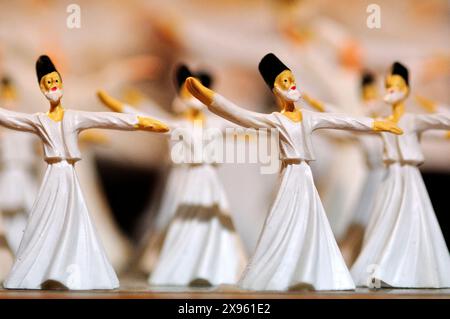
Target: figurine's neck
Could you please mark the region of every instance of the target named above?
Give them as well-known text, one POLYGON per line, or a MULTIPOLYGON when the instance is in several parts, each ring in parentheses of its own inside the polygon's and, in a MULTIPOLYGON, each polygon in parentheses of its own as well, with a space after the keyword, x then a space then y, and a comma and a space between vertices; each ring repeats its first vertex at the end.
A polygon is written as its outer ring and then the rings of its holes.
POLYGON ((392 104, 392 113, 390 117, 393 122, 398 123, 398 122, 405 112, 405 108, 404 101, 402 101, 392 104))
POLYGON ((287 100, 278 96, 276 96, 277 100, 277 104, 282 112, 291 112, 295 111, 296 107, 293 101, 287 101, 287 100))
POLYGON ((62 105, 61 104, 60 100, 57 102, 51 102, 50 105, 50 109, 48 113, 48 116, 53 120, 57 122, 61 121, 63 119, 64 113, 64 109, 62 105))
POLYGON ((200 121, 204 120, 204 113, 199 109, 190 107, 190 108, 187 109, 184 114, 185 118, 186 118, 191 121, 200 121))
POLYGON ((61 102, 61 99, 59 99, 59 100, 55 102, 53 101, 50 102, 50 108, 49 112, 52 113, 56 111, 60 111, 58 110, 63 109, 61 102))

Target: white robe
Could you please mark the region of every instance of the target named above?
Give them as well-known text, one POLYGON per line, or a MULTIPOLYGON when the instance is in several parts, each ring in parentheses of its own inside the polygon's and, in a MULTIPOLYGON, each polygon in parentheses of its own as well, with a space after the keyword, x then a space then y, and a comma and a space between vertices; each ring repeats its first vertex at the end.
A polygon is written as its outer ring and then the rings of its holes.
POLYGON ((359 199, 352 213, 352 223, 359 225, 365 228, 367 226, 370 215, 370 211, 375 201, 375 194, 385 175, 386 171, 382 158, 382 143, 380 137, 376 136, 361 136, 359 139, 366 161, 367 169, 367 173, 365 177, 364 183, 359 196, 359 199))
POLYGON ((388 171, 378 190, 365 235, 362 250, 351 270, 352 276, 358 286, 379 287, 384 286, 408 288, 439 288, 450 287, 450 255, 447 247, 418 167, 424 160, 419 141, 421 132, 430 129, 450 129, 450 114, 418 115, 404 114, 398 124, 404 131, 404 135, 396 136, 382 133, 384 145, 384 160, 388 167, 388 171))
POLYGON ((28 213, 35 199, 37 192, 36 176, 34 176, 35 162, 36 153, 35 150, 35 138, 29 134, 7 130, 2 130, 0 134, 0 211, 3 215, 3 219, 6 239, 12 251, 15 253, 19 247, 22 236, 27 223, 28 213))
POLYGON ((282 290, 295 289, 306 286, 318 290, 351 290, 355 287, 335 240, 316 189, 308 162, 314 160, 314 155, 311 137, 314 130, 321 129, 340 129, 366 131, 372 131, 373 120, 366 118, 353 118, 343 115, 302 111, 303 119, 299 122, 294 122, 280 113, 264 114, 252 112, 238 107, 216 93, 210 110, 226 119, 244 127, 255 128, 270 128, 279 131, 280 154, 283 166, 278 194, 267 217, 255 251, 239 283, 241 288, 255 290, 282 290))
POLYGON ((98 238, 90 218, 76 174, 74 164, 81 159, 78 147, 78 135, 82 130, 92 128, 102 128, 132 130, 137 128, 138 120, 136 116, 104 112, 86 112, 66 110, 62 121, 56 122, 43 113, 29 114, 12 112, 0 108, 0 124, 9 128, 36 134, 42 141, 44 148, 44 157, 48 166, 36 200, 30 212, 29 220, 12 269, 3 284, 7 289, 41 289, 58 287, 76 290, 101 289, 113 289, 119 287, 119 282, 98 238))
POLYGON ((4 279, 7 275, 12 266, 14 257, 6 238, 5 233, 2 216, 0 213, 0 283, 2 283, 4 279))

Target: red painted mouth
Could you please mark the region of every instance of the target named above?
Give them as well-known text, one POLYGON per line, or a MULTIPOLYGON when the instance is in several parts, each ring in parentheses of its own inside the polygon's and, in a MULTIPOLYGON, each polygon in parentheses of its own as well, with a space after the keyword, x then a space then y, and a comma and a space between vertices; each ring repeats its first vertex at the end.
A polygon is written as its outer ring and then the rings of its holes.
POLYGON ((51 88, 52 91, 56 91, 57 89, 57 87, 55 87, 51 88))
POLYGON ((296 86, 292 86, 291 89, 291 90, 295 90, 296 88, 296 86))

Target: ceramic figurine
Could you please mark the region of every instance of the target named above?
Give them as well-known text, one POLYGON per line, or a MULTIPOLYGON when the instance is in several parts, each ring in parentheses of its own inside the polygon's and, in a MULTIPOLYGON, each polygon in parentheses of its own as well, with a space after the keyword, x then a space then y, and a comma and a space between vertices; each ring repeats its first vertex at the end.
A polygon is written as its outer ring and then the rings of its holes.
MULTIPOLYGON (((210 163, 203 156, 202 149, 195 146, 201 144, 205 147, 219 142, 218 138, 222 139, 222 134, 210 136, 210 140, 203 136, 204 129, 220 126, 205 115, 203 104, 189 93, 184 84, 186 78, 194 76, 201 80, 205 85, 210 85, 210 77, 205 74, 193 74, 186 66, 182 65, 177 70, 176 78, 179 94, 179 107, 184 109, 182 119, 169 121, 171 127, 175 129, 174 134, 182 133, 183 139, 177 161, 187 166, 187 171, 183 173, 183 178, 177 182, 181 184, 172 189, 176 193, 164 195, 174 202, 161 206, 165 211, 161 211, 160 227, 167 227, 166 233, 159 257, 147 281, 152 285, 164 286, 171 285, 206 285, 235 284, 239 278, 246 263, 245 253, 242 244, 233 224, 225 191, 218 177, 214 162, 210 163), (167 226, 168 218, 170 222, 167 226)), ((143 114, 132 108, 124 106, 119 102, 109 102, 115 110, 135 114, 143 114)), ((172 156, 176 150, 174 145, 172 156)))
POLYGON ((385 130, 397 133, 402 133, 393 123, 378 121, 368 118, 353 118, 346 115, 312 112, 297 108, 294 103, 301 98, 293 74, 276 56, 270 53, 263 58, 259 65, 260 73, 276 98, 281 110, 270 114, 252 112, 239 107, 218 94, 205 87, 195 78, 187 78, 186 83, 188 90, 212 111, 230 121, 245 127, 274 129, 279 131, 282 166, 281 182, 278 194, 266 220, 255 251, 239 283, 241 288, 256 290, 280 290, 297 289, 305 286, 318 290, 351 290, 355 287, 332 233, 314 183, 308 162, 314 160, 311 136, 314 131, 320 129, 338 129, 360 131, 380 131, 385 130))
MULTIPOLYGON (((0 135, 0 212, 2 213, 6 239, 13 253, 17 252, 25 229, 29 212, 37 194, 37 185, 35 173, 36 165, 36 138, 32 135, 26 133, 4 129, 2 129, 0 135)), ((15 89, 9 78, 4 78, 2 82, 0 104, 7 109, 15 109, 16 95, 15 89)))
MULTIPOLYGON (((73 72, 64 76, 64 84, 69 85, 71 90, 64 92, 65 105, 79 105, 81 110, 97 110, 97 97, 93 94, 85 94, 100 83, 109 90, 116 90, 127 83, 140 81, 155 77, 161 63, 158 58, 144 54, 121 57, 117 59, 113 57, 105 59, 101 62, 92 55, 85 55, 82 60, 74 62, 70 59, 71 53, 60 51, 64 45, 59 46, 52 40, 52 47, 45 43, 45 50, 50 49, 52 53, 58 53, 55 60, 55 54, 51 54, 53 61, 58 61, 58 69, 73 70, 85 70, 81 72, 73 72), (85 109, 83 106, 90 107, 85 109)), ((94 156, 94 149, 90 147, 81 150, 83 155, 83 161, 77 164, 77 175, 83 190, 85 201, 90 210, 90 216, 96 227, 97 232, 112 265, 117 272, 121 272, 128 263, 133 252, 133 248, 130 240, 118 225, 109 205, 101 184, 94 156)), ((7 70, 14 70, 14 82, 27 93, 22 99, 23 111, 30 112, 40 111, 37 106, 33 107, 33 101, 39 100, 41 92, 35 89, 35 83, 28 80, 35 74, 34 68, 30 68, 27 60, 13 52, 8 52, 7 61, 7 70)), ((132 153, 134 158, 144 157, 142 149, 135 150, 121 146, 127 143, 128 135, 117 132, 108 132, 108 136, 112 137, 111 152, 103 152, 104 157, 120 161, 132 153)), ((35 52, 36 48, 32 47, 27 48, 23 47, 25 53, 35 52)), ((40 160, 39 174, 44 165, 40 160)))
MULTIPOLYGON (((154 199, 145 213, 145 220, 142 222, 147 229, 141 232, 143 236, 136 255, 134 259, 137 270, 142 271, 147 274, 151 273, 158 258, 164 241, 168 226, 177 209, 180 198, 184 188, 184 183, 189 167, 183 163, 176 163, 172 161, 166 181, 162 189, 158 190, 157 194, 160 199, 154 199)), ((174 114, 180 114, 187 110, 185 106, 193 103, 198 104, 198 100, 192 98, 183 100, 178 94, 172 103, 173 114, 166 111, 160 106, 150 99, 145 99, 140 92, 134 92, 127 94, 128 103, 123 103, 112 98, 104 91, 98 91, 98 97, 104 105, 117 112, 127 113, 131 114, 144 113, 152 114, 166 123, 173 127, 179 126, 179 122, 184 123, 184 120, 177 118, 174 114), (131 100, 134 104, 138 104, 137 108, 132 106, 131 100)), ((179 94, 182 86, 177 83, 177 89, 179 94)), ((180 67, 177 72, 180 73, 185 69, 180 67)), ((209 76, 202 79, 209 82, 209 76)), ((169 137, 167 141, 169 144, 169 137)))
POLYGON ((41 140, 43 144, 44 159, 48 166, 40 190, 31 210, 29 219, 12 269, 2 286, 9 289, 69 289, 78 290, 101 289, 113 289, 119 287, 119 281, 102 247, 90 218, 75 171, 75 163, 82 158, 77 143, 79 133, 87 129, 96 128, 130 130, 144 130, 158 132, 165 132, 169 130, 165 124, 147 117, 106 112, 89 112, 64 109, 61 103, 63 92, 62 78, 48 56, 43 55, 37 60, 36 69, 40 89, 50 103, 49 112, 31 114, 15 112, 0 108, 0 125, 12 129, 36 134, 41 140))
POLYGON ((384 148, 384 161, 387 166, 387 174, 378 190, 365 235, 362 250, 351 270, 356 286, 412 288, 439 288, 450 287, 450 255, 447 247, 418 167, 425 161, 420 145, 420 135, 427 130, 434 129, 448 130, 450 126, 450 113, 430 114, 417 114, 407 113, 405 109, 405 101, 410 91, 408 72, 406 67, 396 61, 385 81, 387 91, 384 100, 392 106, 392 114, 388 118, 405 131, 401 137, 382 133, 384 148))

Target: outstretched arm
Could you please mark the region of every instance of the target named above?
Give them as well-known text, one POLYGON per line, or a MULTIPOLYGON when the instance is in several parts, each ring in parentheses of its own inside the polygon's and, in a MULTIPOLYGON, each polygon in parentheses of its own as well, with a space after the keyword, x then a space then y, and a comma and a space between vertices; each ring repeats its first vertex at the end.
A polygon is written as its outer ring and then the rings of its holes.
MULTIPOLYGON (((145 117, 149 117, 151 112, 153 115, 154 113, 147 110, 140 110, 132 106, 122 102, 114 98, 107 93, 103 90, 97 91, 97 95, 101 102, 107 107, 114 111, 127 114, 131 114, 145 117)), ((160 112, 156 112, 156 117, 162 120, 170 126, 176 126, 174 122, 167 113, 162 111, 160 112)), ((160 109, 155 106, 154 109, 160 109)))
POLYGON ((244 127, 251 128, 267 128, 271 125, 268 119, 268 115, 256 112, 249 111, 236 105, 225 98, 204 86, 196 79, 192 77, 186 78, 186 86, 190 93, 208 107, 210 111, 227 120, 244 127))
POLYGON ((450 111, 449 113, 445 113, 425 114, 415 115, 414 119, 415 121, 415 129, 417 132, 421 132, 432 129, 446 130, 450 130, 450 111))
POLYGON ((302 94, 302 98, 307 102, 307 104, 316 110, 320 112, 334 113, 338 113, 339 112, 339 108, 334 105, 320 101, 303 92, 302 94))
POLYGON ((416 101, 419 105, 420 106, 428 112, 431 113, 450 113, 450 109, 449 107, 431 100, 419 95, 415 96, 416 101))
POLYGON ((380 121, 376 120, 366 117, 352 117, 344 114, 330 113, 315 113, 313 126, 313 130, 320 129, 336 129, 356 131, 365 132, 380 132, 385 131, 390 132, 396 134, 402 134, 403 132, 395 123, 388 121, 380 121))
POLYGON ((159 121, 146 116, 142 116, 133 114, 125 114, 110 112, 90 112, 76 111, 76 124, 79 131, 92 128, 114 129, 119 130, 142 130, 154 132, 168 132, 169 128, 167 125, 159 121))
POLYGON ((0 125, 10 129, 34 133, 36 132, 35 124, 34 120, 34 116, 29 114, 18 112, 11 111, 0 107, 0 125))

